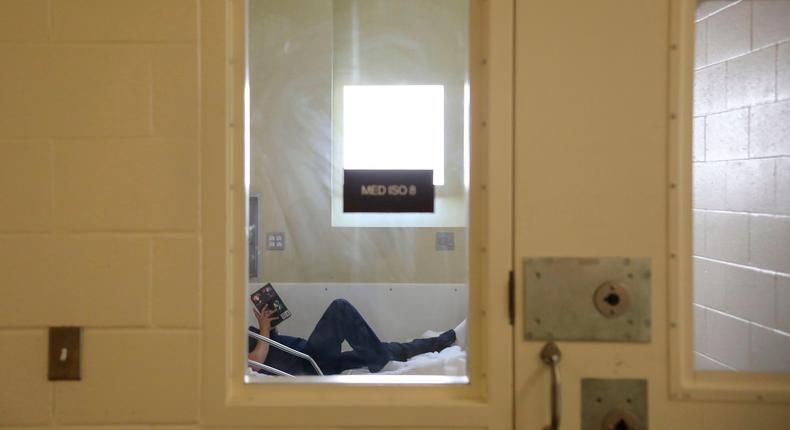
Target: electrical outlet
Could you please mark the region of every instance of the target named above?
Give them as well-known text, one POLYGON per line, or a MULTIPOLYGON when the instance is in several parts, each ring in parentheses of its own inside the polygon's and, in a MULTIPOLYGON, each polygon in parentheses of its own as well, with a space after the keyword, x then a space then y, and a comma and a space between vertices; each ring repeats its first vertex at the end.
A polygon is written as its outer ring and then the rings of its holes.
POLYGON ((281 251, 285 249, 285 234, 281 232, 274 232, 270 233, 267 233, 267 249, 272 250, 281 251))
POLYGON ((451 251, 455 249, 454 236, 454 232, 437 232, 436 235, 435 249, 438 251, 451 251))

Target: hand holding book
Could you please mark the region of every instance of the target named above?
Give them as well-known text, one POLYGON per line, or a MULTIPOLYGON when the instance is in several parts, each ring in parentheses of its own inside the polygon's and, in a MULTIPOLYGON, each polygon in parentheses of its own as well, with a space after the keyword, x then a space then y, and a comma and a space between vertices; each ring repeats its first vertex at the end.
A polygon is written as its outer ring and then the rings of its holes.
POLYGON ((268 309, 268 305, 264 305, 263 309, 260 312, 257 308, 253 308, 253 311, 259 323, 260 333, 265 336, 269 335, 271 329, 271 325, 272 321, 278 319, 278 317, 274 316, 274 311, 268 309))
POLYGON ((271 284, 269 282, 250 296, 253 303, 256 317, 261 325, 261 331, 263 331, 265 322, 267 329, 274 327, 284 320, 290 317, 291 313, 285 305, 283 301, 276 292, 271 284), (263 319, 267 319, 264 323, 263 319))

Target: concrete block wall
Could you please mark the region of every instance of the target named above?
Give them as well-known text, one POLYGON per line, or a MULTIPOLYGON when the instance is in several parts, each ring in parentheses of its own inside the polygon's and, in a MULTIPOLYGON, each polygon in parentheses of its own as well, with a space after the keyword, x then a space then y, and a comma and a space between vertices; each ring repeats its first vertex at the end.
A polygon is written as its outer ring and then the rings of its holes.
POLYGON ((694 272, 695 357, 697 368, 706 370, 790 371, 790 0, 701 1, 697 8, 693 145, 694 201, 694 272))
POLYGON ((201 336, 200 240, 198 114, 199 107, 198 26, 198 0, 0 0, 0 300, 0 428, 32 428, 172 430, 191 428, 199 421, 199 343, 201 336), (84 327, 83 381, 77 382, 49 382, 46 377, 47 326, 72 325, 84 327))

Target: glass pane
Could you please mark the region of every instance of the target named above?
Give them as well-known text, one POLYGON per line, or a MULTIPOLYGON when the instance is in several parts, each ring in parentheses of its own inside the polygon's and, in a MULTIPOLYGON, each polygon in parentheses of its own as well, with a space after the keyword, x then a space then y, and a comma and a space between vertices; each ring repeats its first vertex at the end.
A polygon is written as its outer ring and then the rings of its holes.
POLYGON ((697 370, 790 372, 790 41, 790 0, 762 1, 739 1, 699 1, 697 7, 693 158, 694 192, 694 268, 695 362, 697 370))
MULTIPOLYGON (((257 238, 250 236, 250 261, 258 275, 248 283, 250 328, 256 333, 261 325, 266 336, 310 356, 324 375, 380 375, 395 382, 420 382, 415 378, 404 380, 402 375, 432 375, 437 382, 466 382, 465 325, 468 303, 468 164, 467 155, 469 2, 464 0, 249 0, 248 11, 250 195, 257 238), (267 311, 281 312, 288 317, 268 322, 255 316, 253 309, 267 304, 267 311), (351 178, 363 178, 361 187, 352 186, 351 178), (363 201, 362 209, 349 203, 351 199, 363 201)), ((317 375, 315 368, 307 359, 280 350, 260 338, 250 337, 249 359, 294 375, 317 375)), ((257 382, 283 381, 274 370, 251 364, 247 380, 257 382)))

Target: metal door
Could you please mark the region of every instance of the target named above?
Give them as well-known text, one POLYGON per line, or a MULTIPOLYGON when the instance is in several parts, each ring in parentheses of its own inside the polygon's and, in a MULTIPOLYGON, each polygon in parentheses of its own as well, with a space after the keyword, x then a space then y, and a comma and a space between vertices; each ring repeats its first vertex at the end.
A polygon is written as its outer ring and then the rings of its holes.
MULTIPOLYGON (((702 429, 787 428, 790 410, 786 403, 787 384, 770 386, 771 399, 754 394, 761 384, 779 380, 769 375, 733 375, 715 380, 706 388, 693 389, 703 378, 688 367, 690 320, 688 278, 688 222, 689 176, 682 144, 690 138, 690 105, 694 2, 681 0, 569 1, 516 1, 515 23, 514 206, 515 365, 514 395, 516 428, 535 430, 551 424, 552 401, 556 401, 558 429, 702 429), (595 292, 607 279, 643 294, 638 298, 633 293, 620 328, 617 315, 603 316, 595 306, 595 292), (558 353, 548 349, 542 360, 541 352, 551 338, 562 354, 558 361, 560 389, 552 392, 551 357, 558 353), (562 292, 585 279, 588 285, 570 295, 562 292), (542 298, 544 309, 531 308, 529 299, 542 298), (565 321, 583 328, 604 324, 593 330, 573 330, 565 321), (716 382, 727 381, 726 389, 718 390, 716 382)), ((622 294, 601 311, 621 312, 622 294)))

